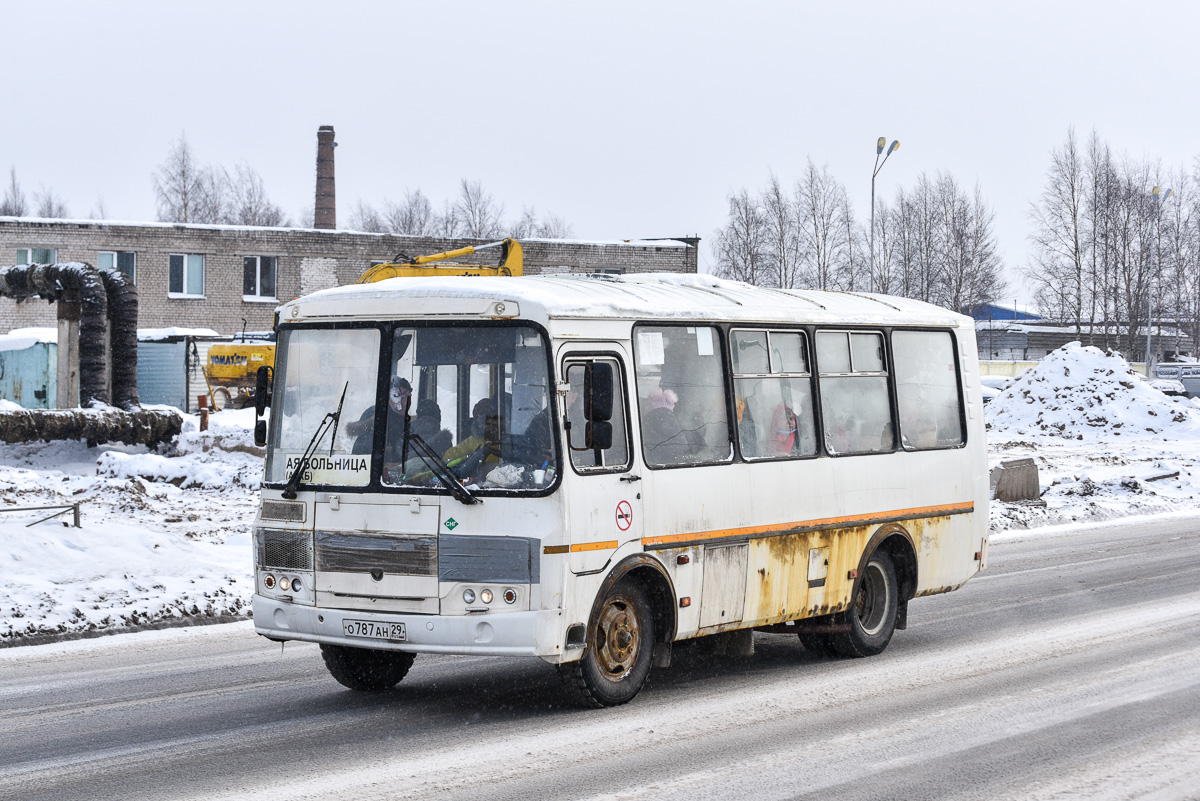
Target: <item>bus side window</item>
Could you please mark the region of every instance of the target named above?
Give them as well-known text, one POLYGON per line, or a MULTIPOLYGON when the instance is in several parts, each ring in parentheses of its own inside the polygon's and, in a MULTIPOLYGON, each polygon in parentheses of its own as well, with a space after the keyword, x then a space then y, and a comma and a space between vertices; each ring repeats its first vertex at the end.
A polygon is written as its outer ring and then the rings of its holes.
POLYGON ((893 331, 892 338, 902 445, 908 450, 919 450, 952 447, 963 444, 962 410, 953 340, 949 332, 919 331, 893 331))
POLYGON ((626 405, 622 372, 616 359, 603 358, 568 364, 566 372, 567 381, 572 388, 567 392, 565 415, 568 425, 565 438, 573 467, 580 472, 594 472, 622 470, 629 466, 629 446, 626 425, 626 405), (608 421, 612 427, 611 446, 603 449, 589 448, 586 439, 587 422, 585 415, 583 392, 585 385, 585 376, 589 364, 609 365, 613 380, 612 412, 608 421))
POLYGON ((816 349, 821 395, 821 406, 826 447, 834 455, 885 452, 894 449, 895 437, 892 425, 890 401, 882 334, 874 332, 840 331, 818 331, 816 335, 816 349))
POLYGON ((725 376, 719 330, 712 326, 648 326, 638 325, 634 334, 636 374, 643 454, 648 466, 665 466, 728 463, 732 458, 725 376))
POLYGON ((807 346, 804 333, 793 331, 735 330, 730 335, 731 364, 733 372, 738 436, 743 459, 797 458, 816 454, 815 422, 807 346))

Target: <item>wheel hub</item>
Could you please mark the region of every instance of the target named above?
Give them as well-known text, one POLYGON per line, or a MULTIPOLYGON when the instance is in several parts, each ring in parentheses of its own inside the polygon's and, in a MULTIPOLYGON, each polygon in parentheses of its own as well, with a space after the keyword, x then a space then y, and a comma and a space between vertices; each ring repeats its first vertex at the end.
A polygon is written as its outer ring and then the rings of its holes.
POLYGON ((607 599, 598 619, 595 647, 598 665, 607 677, 618 680, 624 677, 636 662, 640 647, 639 626, 630 601, 622 596, 615 596, 607 599))

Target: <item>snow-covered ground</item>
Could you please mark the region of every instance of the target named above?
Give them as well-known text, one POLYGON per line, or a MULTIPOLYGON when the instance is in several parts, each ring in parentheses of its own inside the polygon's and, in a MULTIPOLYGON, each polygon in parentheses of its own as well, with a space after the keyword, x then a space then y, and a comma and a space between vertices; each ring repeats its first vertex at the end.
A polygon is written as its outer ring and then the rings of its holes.
POLYGON ((1038 466, 1044 506, 991 502, 992 531, 1146 514, 1200 506, 1200 472, 1195 465, 1200 454, 1200 410, 1191 399, 1165 396, 1132 371, 1122 356, 1073 343, 1054 352, 1014 380, 986 407, 991 465, 1014 458, 1033 458, 1038 466))
POLYGON ((111 445, 90 449, 81 441, 0 446, 0 645, 29 638, 196 622, 211 622, 246 616, 251 592, 249 525, 255 514, 263 461, 252 441, 253 409, 214 414, 209 432, 199 433, 197 417, 185 417, 184 431, 171 455, 148 453, 145 447, 111 445), (17 512, 5 509, 80 503, 82 528, 70 527, 71 513, 30 526, 56 510, 17 512))
MULTIPOLYGON (((252 443, 253 409, 213 414, 209 432, 199 433, 196 417, 187 417, 179 442, 170 454, 148 453, 144 447, 111 446, 89 449, 82 443, 0 445, 0 645, 65 635, 245 618, 252 589, 249 527, 255 513, 263 459, 252 443), (4 512, 5 508, 80 503, 83 528, 69 527, 70 515, 27 526, 52 512, 4 512)), ((991 517, 993 532, 1200 507, 1200 409, 1189 400, 1166 397, 1133 373, 1122 357, 1074 344, 1057 351, 1007 385, 987 405, 991 465, 1013 458, 1033 457, 1038 464, 1045 506, 992 502, 991 517)))

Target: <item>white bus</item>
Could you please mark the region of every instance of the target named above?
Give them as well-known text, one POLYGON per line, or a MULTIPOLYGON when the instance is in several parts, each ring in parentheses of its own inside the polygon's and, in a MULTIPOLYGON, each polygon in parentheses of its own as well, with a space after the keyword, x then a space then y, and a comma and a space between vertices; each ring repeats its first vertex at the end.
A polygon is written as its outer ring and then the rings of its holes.
POLYGON ((556 665, 580 700, 595 707, 625 703, 639 691, 653 665, 669 665, 672 642, 715 634, 744 647, 754 630, 797 634, 805 647, 825 655, 866 656, 880 653, 905 622, 910 599, 956 589, 984 567, 987 552, 988 488, 980 386, 972 319, 922 302, 876 295, 764 289, 696 274, 501 278, 408 278, 325 290, 281 306, 269 418, 255 432, 268 445, 259 518, 255 521, 255 631, 271 639, 319 642, 325 663, 336 680, 355 690, 388 689, 404 677, 417 653, 529 655, 556 665))

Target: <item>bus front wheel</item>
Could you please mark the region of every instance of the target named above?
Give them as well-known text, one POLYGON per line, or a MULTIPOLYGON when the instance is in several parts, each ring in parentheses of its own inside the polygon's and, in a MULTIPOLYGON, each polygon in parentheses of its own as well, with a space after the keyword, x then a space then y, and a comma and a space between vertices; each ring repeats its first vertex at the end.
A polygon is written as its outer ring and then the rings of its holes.
POLYGON ((649 597, 644 587, 632 578, 624 578, 610 589, 589 625, 585 652, 580 660, 561 665, 559 669, 568 686, 582 703, 597 708, 620 705, 633 699, 646 681, 651 665, 655 632, 649 597))
POLYGON ((858 583, 858 588, 850 608, 835 617, 836 622, 848 624, 848 630, 830 636, 830 642, 839 654, 849 657, 861 657, 872 656, 882 652, 888 645, 895 631, 898 613, 898 583, 894 563, 887 551, 879 550, 872 554, 858 583))
POLYGON ((342 685, 356 691, 378 691, 390 689, 404 678, 416 658, 412 653, 366 649, 326 644, 321 644, 320 648, 324 662, 330 674, 342 685))

